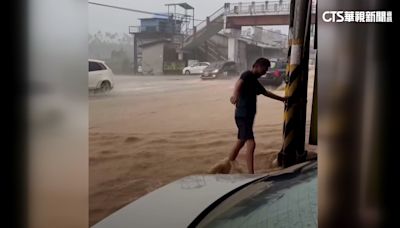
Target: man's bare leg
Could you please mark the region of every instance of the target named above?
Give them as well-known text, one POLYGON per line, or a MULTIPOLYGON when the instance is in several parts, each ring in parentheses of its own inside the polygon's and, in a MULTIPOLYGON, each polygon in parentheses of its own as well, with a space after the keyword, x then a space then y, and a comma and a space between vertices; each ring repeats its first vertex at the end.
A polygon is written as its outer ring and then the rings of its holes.
POLYGON ((255 141, 254 139, 250 139, 246 141, 247 147, 247 165, 249 174, 254 174, 254 153, 256 145, 255 141))
POLYGON ((234 161, 237 157, 238 154, 241 149, 245 144, 246 141, 244 140, 237 140, 237 141, 231 152, 229 156, 229 160, 232 161, 234 161))

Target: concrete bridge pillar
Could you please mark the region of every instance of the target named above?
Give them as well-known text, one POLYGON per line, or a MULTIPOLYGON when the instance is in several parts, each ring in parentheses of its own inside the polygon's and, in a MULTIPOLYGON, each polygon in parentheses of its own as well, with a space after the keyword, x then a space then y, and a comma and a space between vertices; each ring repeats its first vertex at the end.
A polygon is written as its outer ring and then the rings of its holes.
POLYGON ((228 34, 228 58, 229 60, 238 62, 239 58, 239 42, 238 38, 239 38, 241 33, 241 29, 226 29, 226 33, 228 34))

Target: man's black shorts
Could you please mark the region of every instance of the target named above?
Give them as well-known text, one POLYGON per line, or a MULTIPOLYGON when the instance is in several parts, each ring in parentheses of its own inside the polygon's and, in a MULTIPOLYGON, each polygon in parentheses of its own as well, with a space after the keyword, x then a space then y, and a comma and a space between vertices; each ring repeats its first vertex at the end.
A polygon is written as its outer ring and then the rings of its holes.
POLYGON ((238 128, 238 138, 239 140, 243 140, 254 139, 253 129, 254 117, 254 116, 250 117, 235 117, 235 121, 238 128))

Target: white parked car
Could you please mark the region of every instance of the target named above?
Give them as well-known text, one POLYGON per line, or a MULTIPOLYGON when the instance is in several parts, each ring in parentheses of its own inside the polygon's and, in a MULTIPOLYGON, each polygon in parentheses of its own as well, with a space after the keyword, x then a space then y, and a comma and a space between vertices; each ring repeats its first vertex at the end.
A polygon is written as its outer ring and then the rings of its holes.
POLYGON ((109 92, 114 86, 114 80, 113 82, 114 75, 111 69, 106 65, 104 61, 99 60, 89 59, 89 68, 88 81, 88 85, 90 90, 99 90, 102 92, 109 92))
POLYGON ((166 185, 128 204, 97 223, 91 228, 113 228, 138 227, 142 228, 165 227, 181 228, 186 227, 207 228, 256 227, 317 227, 317 172, 317 160, 315 159, 273 172, 261 174, 232 174, 198 175, 188 176, 166 185))
POLYGON ((208 62, 199 62, 184 68, 182 72, 182 73, 186 75, 195 74, 202 74, 205 68, 206 68, 211 64, 208 62))

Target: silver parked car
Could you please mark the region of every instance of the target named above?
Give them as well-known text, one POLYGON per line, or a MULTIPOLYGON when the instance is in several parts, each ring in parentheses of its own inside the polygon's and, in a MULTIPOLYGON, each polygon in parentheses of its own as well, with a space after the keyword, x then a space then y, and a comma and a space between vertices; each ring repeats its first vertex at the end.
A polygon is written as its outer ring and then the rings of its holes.
POLYGON ((186 67, 182 69, 182 74, 188 75, 195 74, 202 74, 205 68, 206 68, 211 64, 208 62, 199 62, 192 65, 186 67))

